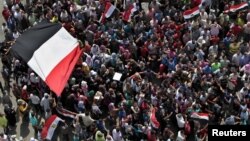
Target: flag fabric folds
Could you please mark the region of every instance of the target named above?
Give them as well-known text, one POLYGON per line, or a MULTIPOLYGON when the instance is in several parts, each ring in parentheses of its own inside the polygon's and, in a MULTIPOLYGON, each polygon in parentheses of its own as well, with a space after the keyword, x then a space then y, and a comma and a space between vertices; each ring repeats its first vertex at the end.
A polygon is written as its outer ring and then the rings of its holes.
POLYGON ((77 113, 75 113, 61 107, 57 107, 56 109, 57 113, 65 117, 71 118, 74 119, 76 117, 77 113))
POLYGON ((201 9, 205 8, 204 9, 211 5, 211 1, 209 0, 197 0, 196 2, 198 5, 190 9, 184 11, 183 14, 184 19, 190 19, 194 17, 200 13, 200 9, 201 9))
POLYGON ((99 20, 100 23, 104 23, 105 19, 105 18, 109 18, 114 12, 116 8, 112 3, 108 2, 106 2, 105 7, 105 9, 101 16, 99 20))
POLYGON ((236 12, 237 11, 245 8, 248 7, 248 3, 246 2, 241 3, 236 5, 232 5, 229 7, 230 8, 224 11, 225 13, 232 12, 236 12))
POLYGON ((59 96, 60 96, 73 70, 75 65, 82 53, 79 43, 74 37, 70 35, 62 25, 58 23, 52 23, 42 22, 37 25, 29 29, 22 34, 16 41, 12 48, 13 54, 25 61, 28 65, 49 87, 49 88, 59 96))
POLYGON ((186 10, 187 11, 184 11, 183 15, 184 19, 190 19, 199 14, 200 12, 199 7, 194 7, 194 8, 186 10))
POLYGON ((112 14, 116 8, 116 7, 109 2, 107 2, 105 6, 105 10, 104 13, 106 18, 109 18, 112 14))
POLYGON ((136 4, 135 2, 134 4, 130 4, 128 8, 123 14, 123 20, 127 22, 129 22, 130 21, 132 16, 135 11, 137 11, 136 4))
POLYGON ((57 127, 59 122, 63 120, 55 115, 53 115, 49 117, 45 122, 44 126, 42 130, 41 136, 43 140, 51 140, 54 134, 54 130, 55 131, 57 127))
POLYGON ((191 118, 199 119, 208 120, 209 120, 209 114, 207 113, 199 113, 195 112, 191 114, 191 118))
POLYGON ((160 127, 160 124, 158 120, 157 119, 155 113, 156 115, 156 110, 154 107, 151 112, 150 118, 150 122, 153 127, 157 129, 160 127))

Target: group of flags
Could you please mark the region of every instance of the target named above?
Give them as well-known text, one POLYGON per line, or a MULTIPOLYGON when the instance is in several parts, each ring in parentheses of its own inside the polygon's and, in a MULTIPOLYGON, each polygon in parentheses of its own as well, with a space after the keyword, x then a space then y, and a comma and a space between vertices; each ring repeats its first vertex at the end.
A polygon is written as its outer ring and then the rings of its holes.
MULTIPOLYGON (((131 20, 131 18, 134 12, 136 12, 138 10, 136 4, 137 3, 130 3, 126 5, 125 3, 124 10, 125 8, 124 12, 120 13, 122 14, 122 19, 127 22, 130 22, 131 20)), ((111 17, 117 8, 111 3, 110 2, 106 2, 105 4, 105 8, 99 21, 100 23, 104 23, 106 18, 107 18, 111 17)))
MULTIPOLYGON (((190 9, 184 11, 183 14, 184 19, 190 19, 194 17, 199 14, 200 14, 200 9, 205 8, 211 6, 211 2, 208 1, 210 0, 198 0, 198 5, 190 9)), ((248 7, 248 3, 246 2, 242 2, 242 3, 234 5, 230 5, 225 11, 224 9, 224 13, 227 13, 232 12, 232 13, 245 8, 248 7)))
POLYGON ((41 136, 43 140, 51 140, 57 127, 58 127, 59 122, 62 122, 63 120, 57 116, 55 115, 50 116, 47 120, 46 120, 41 133, 41 136))
MULTIPOLYGON (((155 129, 159 129, 160 125, 160 122, 157 120, 156 115, 156 109, 154 108, 152 108, 150 115, 150 122, 151 126, 155 128, 155 129)), ((209 119, 209 114, 207 113, 203 113, 193 112, 192 114, 191 112, 190 118, 197 120, 203 120, 208 121, 209 119)))
MULTIPOLYGON (((61 118, 56 115, 53 115, 49 117, 45 122, 44 126, 43 126, 41 135, 42 139, 44 139, 51 140, 57 127, 58 127, 59 122, 64 122, 61 118)), ((56 110, 58 114, 66 118, 74 119, 76 117, 77 113, 72 112, 62 107, 56 107, 56 110)))
POLYGON ((237 11, 245 8, 248 7, 249 4, 246 2, 244 2, 236 5, 232 5, 227 9, 224 11, 224 13, 235 12, 237 11))
MULTIPOLYGON (((26 31, 18 38, 14 44, 11 49, 15 56, 21 59, 26 62, 31 69, 42 79, 57 96, 60 96, 73 70, 75 65, 79 59, 82 53, 82 48, 81 50, 80 44, 77 39, 72 36, 60 23, 52 23, 42 22, 32 27, 26 31)), ((50 140, 53 136, 55 130, 59 122, 64 120, 55 115, 53 115, 47 119, 44 125, 42 132, 42 138, 50 140)), ((136 4, 129 4, 125 10, 122 15, 124 21, 129 22, 134 12, 137 11, 136 4)), ((105 9, 102 15, 101 20, 102 22, 105 18, 109 18, 114 12, 116 8, 114 5, 109 2, 106 2, 105 9)), ((200 5, 192 9, 190 9, 184 12, 184 18, 187 19, 191 18, 199 13, 199 6, 207 0, 201 0, 200 5)), ((153 108, 150 115, 150 121, 151 125, 155 128, 159 128, 161 124, 157 121, 156 114, 156 110, 157 109, 153 108)), ((74 118, 77 114, 62 108, 57 108, 57 112, 65 117, 74 118)), ((227 11, 233 12, 248 6, 248 3, 240 3, 242 4, 231 6, 227 11)), ((202 113, 192 113, 191 118, 194 118, 208 120, 209 118, 208 114, 202 113)))
MULTIPOLYGON (((18 38, 14 44, 11 49, 15 56, 20 59, 26 62, 31 69, 38 75, 57 96, 60 96, 78 60, 82 53, 78 40, 71 35, 60 23, 52 23, 42 22, 32 27, 25 32, 18 38)), ((101 20, 103 22, 105 18, 109 18, 114 12, 116 8, 114 5, 109 2, 105 2, 105 9, 102 15, 101 20)), ((123 20, 129 22, 133 13, 137 10, 135 4, 130 4, 123 13, 123 20)))
MULTIPOLYGON (((59 122, 60 122, 64 121, 56 115, 52 115, 46 120, 41 134, 43 140, 44 139, 51 140, 57 127, 58 127, 59 122)), ((159 130, 160 124, 156 117, 156 109, 154 108, 152 108, 150 115, 150 125, 154 128, 159 130)), ((209 114, 205 113, 201 113, 193 112, 190 116, 190 118, 198 120, 203 120, 208 121, 209 119, 209 114)), ((74 119, 76 115, 76 113, 74 113, 62 108, 60 108, 56 111, 61 115, 70 118, 74 119)))

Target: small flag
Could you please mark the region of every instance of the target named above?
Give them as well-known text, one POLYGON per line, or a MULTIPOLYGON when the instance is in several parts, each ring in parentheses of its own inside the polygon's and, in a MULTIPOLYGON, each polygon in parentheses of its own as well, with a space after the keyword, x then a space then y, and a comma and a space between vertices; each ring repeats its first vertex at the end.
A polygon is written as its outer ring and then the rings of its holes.
POLYGON ((107 2, 105 6, 105 9, 104 14, 106 18, 109 18, 113 13, 116 8, 116 7, 109 2, 107 2))
POLYGON ((150 122, 153 127, 157 129, 160 127, 160 124, 157 119, 155 115, 156 111, 156 110, 154 107, 151 112, 150 118, 150 122))
POLYGON ((235 12, 244 8, 248 7, 248 3, 246 2, 241 3, 236 5, 232 5, 229 7, 230 8, 224 11, 226 13, 231 12, 235 12))
POLYGON ((76 63, 81 55, 83 51, 80 49, 80 45, 77 39, 70 35, 62 25, 58 23, 52 23, 42 22, 24 32, 16 41, 12 48, 13 54, 25 61, 28 65, 42 80, 46 82, 50 89, 58 95, 56 96, 60 96, 74 68, 76 63))
POLYGON ((200 13, 199 8, 200 7, 194 7, 194 8, 184 11, 183 15, 184 17, 184 19, 188 19, 192 18, 200 13))
POLYGON ((101 16, 99 20, 99 23, 104 23, 106 18, 109 18, 114 12, 116 8, 116 7, 109 2, 106 2, 105 9, 101 16))
POLYGON ((208 120, 209 120, 209 114, 207 113, 199 113, 195 112, 191 114, 191 118, 199 119, 208 120))
POLYGON ((65 117, 71 118, 74 119, 77 114, 68 110, 63 108, 57 107, 56 109, 57 113, 65 117))
POLYGON ((55 129, 56 129, 59 122, 63 120, 55 115, 53 115, 49 117, 45 122, 44 126, 42 130, 41 136, 43 140, 48 139, 46 140, 51 140, 53 136, 55 129))
POLYGON ((128 8, 123 14, 123 20, 129 22, 130 21, 132 16, 135 11, 137 11, 136 3, 132 4, 130 4, 128 8))

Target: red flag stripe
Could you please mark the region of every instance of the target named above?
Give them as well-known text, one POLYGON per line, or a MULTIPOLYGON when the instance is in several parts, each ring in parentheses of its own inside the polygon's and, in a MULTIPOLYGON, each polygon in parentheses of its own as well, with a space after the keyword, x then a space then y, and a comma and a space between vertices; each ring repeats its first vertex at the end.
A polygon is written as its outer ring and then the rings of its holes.
POLYGON ((77 47, 76 47, 62 60, 56 66, 50 73, 46 78, 45 83, 49 86, 51 90, 57 94, 59 96, 60 96, 75 66, 75 65, 82 53, 82 51, 80 48, 79 44, 77 44, 77 47))
POLYGON ((159 128, 160 126, 160 124, 157 120, 156 116, 155 115, 156 110, 154 107, 151 112, 150 120, 153 127, 155 128, 159 128))
POLYGON ((194 118, 200 119, 209 120, 209 114, 205 113, 197 113, 195 112, 191 114, 191 117, 194 118))
POLYGON ((123 13, 123 20, 128 21, 130 21, 132 15, 136 10, 136 5, 135 4, 131 4, 127 10, 123 13))
POLYGON ((185 19, 189 19, 195 16, 196 15, 198 15, 200 11, 199 12, 199 7, 194 7, 194 8, 184 11, 183 15, 185 19))
POLYGON ((243 2, 243 3, 237 5, 233 5, 229 7, 230 8, 224 11, 225 12, 234 12, 238 10, 242 9, 248 6, 248 3, 247 2, 243 2))
POLYGON ((57 112, 62 115, 66 117, 72 118, 76 118, 75 117, 77 114, 73 112, 67 110, 63 108, 56 108, 57 112))
POLYGON ((109 2, 107 2, 105 6, 105 9, 104 13, 106 18, 109 18, 111 16, 115 9, 115 6, 113 5, 109 2))
POLYGON ((53 136, 55 130, 59 122, 60 120, 61 122, 61 119, 55 115, 50 116, 47 120, 46 120, 43 128, 42 131, 41 135, 42 139, 46 139, 51 140, 51 139, 53 136))

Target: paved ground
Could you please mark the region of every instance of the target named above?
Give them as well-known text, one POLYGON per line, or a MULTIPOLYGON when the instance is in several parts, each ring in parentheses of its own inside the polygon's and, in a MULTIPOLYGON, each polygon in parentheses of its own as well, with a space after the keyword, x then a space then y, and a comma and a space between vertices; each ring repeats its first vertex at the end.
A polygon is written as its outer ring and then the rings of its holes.
MULTIPOLYGON (((16 134, 18 138, 19 137, 21 136, 23 137, 25 141, 29 141, 30 138, 34 136, 34 133, 32 128, 30 124, 26 123, 23 123, 19 120, 18 124, 17 122, 16 130, 12 131, 11 130, 11 134, 16 134)), ((15 107, 17 107, 16 104, 15 99, 12 93, 10 95, 12 102, 15 107)), ((4 39, 4 35, 2 30, 0 30, 0 41, 3 41, 4 39)), ((2 13, 3 5, 3 0, 1 0, 0 3, 0 10, 2 13)), ((0 25, 1 23, 1 26, 4 21, 2 15, 0 17, 0 25)), ((0 104, 0 112, 3 112, 3 106, 4 105, 0 104)), ((0 80, 2 83, 3 85, 3 79, 1 74, 0 76, 0 80)), ((0 62, 0 68, 2 68, 2 64, 0 62)), ((0 128, 0 133, 3 132, 2 128, 1 130, 0 128)), ((1 97, 3 95, 1 94, 0 94, 1 97)))

